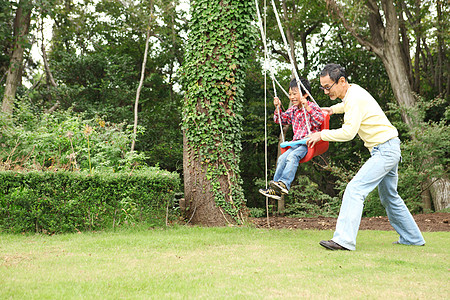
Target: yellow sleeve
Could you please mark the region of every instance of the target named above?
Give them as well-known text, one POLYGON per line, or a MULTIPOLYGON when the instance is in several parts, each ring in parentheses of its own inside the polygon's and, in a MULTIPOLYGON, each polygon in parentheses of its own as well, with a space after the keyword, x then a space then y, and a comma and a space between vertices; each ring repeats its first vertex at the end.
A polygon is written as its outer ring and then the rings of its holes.
POLYGON ((333 113, 336 114, 340 114, 344 113, 344 102, 342 102, 337 104, 336 104, 330 107, 331 108, 333 113))
MULTIPOLYGON (((361 106, 362 102, 348 99, 351 101, 346 101, 345 106, 347 110, 344 115, 344 122, 341 128, 337 129, 329 130, 325 130, 321 131, 321 136, 322 140, 326 141, 330 141, 341 142, 352 140, 357 134, 361 124, 363 112, 361 106)), ((338 105, 332 106, 334 113, 334 107, 337 106, 338 111, 342 108, 338 105)), ((344 103, 342 103, 343 108, 344 108, 344 103)))

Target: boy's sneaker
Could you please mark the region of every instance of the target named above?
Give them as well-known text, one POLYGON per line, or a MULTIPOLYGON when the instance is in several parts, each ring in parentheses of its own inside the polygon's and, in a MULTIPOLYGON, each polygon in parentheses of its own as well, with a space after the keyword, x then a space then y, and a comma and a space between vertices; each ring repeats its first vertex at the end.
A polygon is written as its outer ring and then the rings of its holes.
POLYGON ((259 189, 259 193, 263 194, 264 196, 269 197, 280 201, 281 197, 280 193, 271 188, 267 188, 269 189, 259 189))
POLYGON ((279 181, 280 182, 274 181, 273 180, 269 182, 269 186, 273 189, 283 194, 288 194, 288 190, 286 186, 283 182, 279 181))

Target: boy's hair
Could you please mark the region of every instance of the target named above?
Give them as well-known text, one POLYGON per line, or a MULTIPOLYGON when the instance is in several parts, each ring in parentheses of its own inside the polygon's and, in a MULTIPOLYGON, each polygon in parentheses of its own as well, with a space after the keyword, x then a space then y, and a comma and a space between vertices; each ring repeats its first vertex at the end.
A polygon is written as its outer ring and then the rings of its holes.
MULTIPOLYGON (((310 83, 307 79, 303 78, 300 78, 300 80, 303 85, 304 86, 300 85, 300 87, 302 95, 307 94, 308 94, 307 98, 309 98, 309 95, 310 93, 311 95, 311 87, 310 83), (303 86, 308 90, 309 94, 307 92, 306 91, 303 87, 303 86)), ((298 88, 297 81, 295 78, 291 80, 289 87, 290 89, 295 88, 299 89, 298 88)))
POLYGON ((345 80, 347 80, 346 71, 345 73, 345 68, 344 68, 338 64, 330 63, 331 64, 327 64, 321 72, 320 75, 320 77, 324 77, 328 75, 329 75, 330 79, 336 82, 342 77, 344 77, 345 80))

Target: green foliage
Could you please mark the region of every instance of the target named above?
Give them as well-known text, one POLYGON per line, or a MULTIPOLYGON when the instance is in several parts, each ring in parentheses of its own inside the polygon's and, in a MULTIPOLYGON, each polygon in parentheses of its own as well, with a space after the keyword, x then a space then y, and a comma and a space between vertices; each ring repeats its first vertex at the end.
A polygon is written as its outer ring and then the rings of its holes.
POLYGON ((53 66, 55 69, 54 76, 63 84, 57 89, 54 88, 49 91, 42 89, 40 96, 44 98, 55 98, 59 100, 63 109, 71 107, 76 111, 86 112, 89 116, 102 115, 108 116, 109 120, 116 122, 120 122, 126 119, 132 119, 132 114, 130 108, 135 92, 138 71, 133 66, 137 63, 135 59, 125 54, 109 54, 104 51, 98 51, 94 53, 87 53, 83 55, 70 54, 65 52, 58 55, 58 60, 53 60, 53 66))
POLYGON ((115 173, 99 172, 92 175, 78 172, 38 172, 20 173, 9 171, 0 172, 0 231, 20 233, 22 232, 51 233, 72 232, 90 230, 98 230, 127 224, 132 225, 143 223, 151 225, 164 225, 167 207, 173 207, 174 193, 178 191, 180 186, 179 175, 155 168, 147 168, 142 170, 115 173))
MULTIPOLYGON (((378 192, 378 189, 376 188, 367 196, 364 202, 363 218, 364 217, 368 217, 385 216, 387 215, 385 209, 381 203, 378 192)), ((411 208, 410 205, 409 208, 411 208)))
MULTIPOLYGON (((13 22, 10 21, 14 19, 13 12, 13 6, 11 1, 0 0, 0 5, 0 65, 0 74, 5 74, 9 66, 9 64, 13 39, 13 22)), ((3 79, 0 83, 0 95, 3 95, 3 79)))
POLYGON ((251 25, 254 8, 250 1, 225 0, 219 4, 206 0, 191 2, 191 13, 190 30, 185 61, 182 72, 186 93, 183 106, 182 125, 188 143, 195 158, 207 166, 206 179, 211 183, 216 203, 235 219, 239 222, 239 213, 245 202, 239 174, 239 153, 241 149, 242 114, 245 73, 245 67, 253 44, 255 28, 251 25), (230 194, 224 195, 218 179, 222 176, 226 176, 231 184, 229 188, 230 194), (229 202, 229 197, 233 197, 233 203, 229 202))
POLYGON ((264 208, 250 207, 249 210, 249 217, 258 218, 260 218, 266 216, 266 210, 264 208))
POLYGON ((336 217, 339 211, 341 200, 337 197, 331 197, 318 189, 318 185, 314 183, 305 176, 297 177, 298 183, 289 190, 289 195, 285 196, 286 200, 286 208, 285 213, 290 216, 297 217, 326 216, 329 217, 336 217))
MULTIPOLYGON (((425 122, 425 115, 436 107, 440 107, 445 101, 439 98, 429 101, 420 97, 417 104, 413 107, 406 110, 411 114, 419 117, 414 119, 413 129, 411 133, 415 138, 404 139, 402 145, 402 156, 403 160, 400 165, 399 174, 400 172, 399 190, 401 194, 411 211, 415 213, 422 211, 422 202, 421 195, 423 190, 429 188, 430 182, 439 178, 448 177, 448 169, 450 158, 448 149, 450 149, 450 132, 448 129, 448 124, 450 120, 449 106, 447 105, 444 119, 437 122, 433 121, 425 122)), ((396 111, 400 108, 393 106, 396 111)))
POLYGON ((68 6, 61 2, 56 3, 51 10, 56 25, 53 29, 52 43, 46 47, 50 66, 58 88, 41 83, 29 94, 37 112, 53 106, 57 100, 60 104, 59 109, 82 112, 85 119, 95 119, 99 116, 107 123, 123 124, 124 128, 134 120, 133 107, 142 65, 147 27, 152 28, 144 83, 141 91, 138 111, 140 124, 145 129, 145 135, 140 135, 135 149, 145 156, 145 161, 151 165, 159 164, 162 168, 180 171, 182 163, 182 136, 179 126, 181 119, 181 95, 175 91, 179 80, 175 72, 183 61, 186 24, 185 13, 179 9, 179 1, 114 1, 103 0, 99 1, 79 1, 68 6), (149 11, 154 4, 153 14, 149 11), (152 18, 149 24, 150 14, 152 18))
MULTIPOLYGON (((76 114, 69 110, 56 112, 52 114, 40 114, 36 116, 31 112, 30 107, 26 105, 26 101, 22 100, 20 105, 14 114, 13 125, 3 126, 6 130, 0 138, 2 149, 0 153, 0 161, 3 170, 15 169, 42 170, 62 169, 67 170, 111 170, 115 171, 134 168, 145 160, 145 156, 141 153, 130 153, 129 149, 132 133, 132 128, 123 123, 117 124, 106 122, 100 117, 88 120, 83 119, 83 114, 76 114)), ((139 136, 142 136, 143 130, 140 126, 139 136)))

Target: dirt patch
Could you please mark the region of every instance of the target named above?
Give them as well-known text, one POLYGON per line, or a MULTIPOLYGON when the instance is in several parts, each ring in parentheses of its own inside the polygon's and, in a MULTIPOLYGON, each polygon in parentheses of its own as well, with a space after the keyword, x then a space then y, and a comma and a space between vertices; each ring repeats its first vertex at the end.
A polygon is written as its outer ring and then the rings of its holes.
MULTIPOLYGON (((329 230, 335 230, 336 218, 323 217, 309 218, 297 218, 287 217, 273 216, 269 217, 270 228, 276 229, 280 229, 284 228, 289 229, 306 229, 329 230)), ((435 213, 431 214, 419 214, 413 216, 420 229, 424 232, 445 231, 450 231, 450 213, 435 213)), ((388 218, 383 216, 378 217, 362 218, 360 226, 360 230, 394 230, 390 224, 388 218)), ((251 218, 250 221, 258 227, 263 228, 268 228, 267 218, 251 218)))

